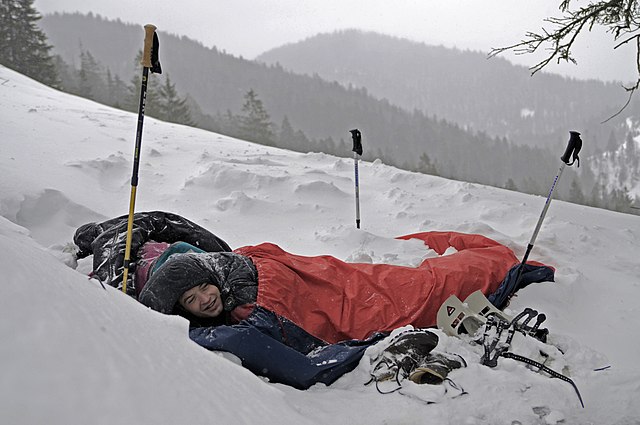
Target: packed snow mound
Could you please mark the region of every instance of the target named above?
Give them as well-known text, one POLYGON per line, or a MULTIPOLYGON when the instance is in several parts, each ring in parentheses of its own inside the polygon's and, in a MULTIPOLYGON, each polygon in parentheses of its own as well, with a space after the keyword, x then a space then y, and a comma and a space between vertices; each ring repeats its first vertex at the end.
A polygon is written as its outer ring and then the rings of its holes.
POLYGON ((81 275, 60 262, 27 236, 27 232, 0 217, 0 264, 5 280, 0 290, 3 315, 0 331, 3 341, 0 358, 5 366, 0 394, 3 423, 19 424, 122 423, 251 423, 259 419, 268 423, 310 423, 306 418, 293 412, 282 391, 267 384, 237 364, 201 348, 187 338, 188 323, 183 319, 155 313, 111 287, 104 288, 96 281, 81 275), (206 405, 231 406, 244 398, 251 393, 252 409, 201 409, 206 405), (284 419, 279 413, 283 411, 289 412, 284 419))
MULTIPOLYGON (((188 339, 186 321, 152 312, 118 291, 87 278, 92 259, 74 261, 67 247, 78 225, 127 214, 137 116, 56 91, 0 66, 0 114, 3 118, 0 163, 0 269, 4 278, 0 287, 0 364, 4 365, 0 387, 0 422, 13 424, 126 423, 145 424, 266 423, 363 424, 404 423, 463 424, 639 424, 640 339, 632 337, 640 324, 637 301, 640 297, 640 221, 638 217, 553 201, 530 258, 556 267, 556 282, 531 285, 517 294, 507 312, 515 313, 528 306, 546 314, 551 336, 551 367, 572 376, 587 406, 582 410, 572 386, 506 359, 494 369, 479 365, 480 346, 440 334, 440 349, 464 355, 469 365, 450 376, 464 394, 443 386, 405 385, 401 391, 383 395, 364 383, 369 380, 370 360, 381 347, 372 347, 356 369, 329 387, 317 385, 305 392, 266 382, 227 358, 200 348, 188 339)), ((399 170, 377 161, 359 163, 362 229, 355 229, 353 160, 315 153, 302 154, 254 144, 205 131, 146 118, 145 122, 136 211, 163 210, 180 214, 205 227, 235 247, 273 241, 286 250, 303 255, 329 254, 350 261, 414 265, 435 254, 419 242, 397 240, 393 237, 420 231, 439 230, 479 233, 507 245, 521 257, 544 204, 544 198, 399 170)), ((514 341, 514 351, 536 357, 540 348, 530 341, 514 341)))

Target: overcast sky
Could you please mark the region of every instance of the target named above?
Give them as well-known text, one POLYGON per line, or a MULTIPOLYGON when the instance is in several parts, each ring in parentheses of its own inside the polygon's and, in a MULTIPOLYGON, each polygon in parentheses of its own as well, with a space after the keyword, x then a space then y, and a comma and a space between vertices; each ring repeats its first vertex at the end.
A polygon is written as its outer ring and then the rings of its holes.
MULTIPOLYGON (((318 33, 350 28, 370 30, 432 44, 489 52, 492 47, 500 47, 520 41, 527 31, 538 31, 544 26, 549 27, 544 18, 559 15, 558 0, 271 0, 35 0, 34 5, 41 14, 57 12, 92 12, 111 19, 119 18, 124 22, 143 25, 151 22, 160 30, 199 40, 206 46, 220 49, 232 54, 250 59, 271 48, 298 41, 318 33)), ((550 65, 546 70, 578 78, 595 78, 628 82, 636 79, 634 63, 635 53, 632 47, 622 47, 614 52, 610 34, 600 31, 580 41, 575 55, 579 65, 550 65)), ((529 55, 520 56, 504 55, 510 60, 528 66, 536 64, 535 58, 529 55)), ((579 0, 573 3, 579 5, 587 3, 579 0)))

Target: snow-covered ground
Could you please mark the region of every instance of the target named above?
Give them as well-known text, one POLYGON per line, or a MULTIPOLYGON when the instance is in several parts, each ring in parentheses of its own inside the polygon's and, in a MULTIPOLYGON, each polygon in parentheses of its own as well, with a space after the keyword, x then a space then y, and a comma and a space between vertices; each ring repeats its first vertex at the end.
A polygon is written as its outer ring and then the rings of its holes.
MULTIPOLYGON (((480 347, 440 333, 440 348, 464 355, 470 365, 450 375, 467 393, 460 396, 442 386, 406 384, 401 392, 383 395, 367 385, 370 355, 365 355, 358 368, 329 387, 320 384, 304 392, 263 380, 223 356, 202 349, 187 338, 187 321, 155 313, 114 289, 87 278, 91 260, 82 260, 74 271, 63 249, 79 225, 128 213, 136 115, 58 92, 0 66, 0 412, 1 424, 368 424, 640 424, 640 337, 640 217, 553 201, 530 258, 557 267, 556 283, 534 284, 518 293, 508 313, 531 307, 546 314, 552 342, 560 348, 550 367, 569 374, 579 388, 586 406, 583 410, 569 383, 541 375, 512 360, 502 359, 495 370, 479 364, 480 347)), ((208 132, 146 118, 136 211, 163 210, 178 213, 204 226, 235 247, 269 241, 303 255, 330 254, 347 260, 415 264, 429 252, 420 243, 395 240, 393 236, 427 230, 449 230, 482 234, 508 245, 521 258, 546 199, 509 191, 402 171, 379 162, 360 163, 362 230, 355 229, 353 161, 320 154, 300 154, 261 146, 208 132)), ((531 341, 514 342, 513 352, 530 355, 531 341)), ((567 168, 562 184, 569 184, 573 170, 567 168)), ((370 135, 362 128, 364 148, 370 135)), ((567 140, 558 140, 559 152, 567 140)))

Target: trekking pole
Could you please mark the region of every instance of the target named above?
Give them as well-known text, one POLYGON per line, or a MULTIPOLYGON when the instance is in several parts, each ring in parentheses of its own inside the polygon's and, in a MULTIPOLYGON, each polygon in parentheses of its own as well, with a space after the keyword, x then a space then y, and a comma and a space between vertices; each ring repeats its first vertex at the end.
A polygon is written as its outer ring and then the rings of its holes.
POLYGON ((353 142, 354 161, 355 181, 355 191, 356 213, 356 226, 359 230, 360 226, 360 216, 359 193, 359 184, 358 161, 358 157, 362 155, 363 151, 361 140, 361 133, 358 129, 349 130, 352 136, 353 142))
POLYGON ((545 204, 527 248, 522 261, 519 266, 515 281, 515 285, 513 293, 508 296, 507 303, 517 288, 526 262, 533 247, 543 221, 551 202, 555 188, 564 170, 565 166, 572 166, 577 160, 577 166, 578 168, 580 163, 578 155, 582 146, 582 141, 580 137, 580 133, 575 131, 570 131, 570 138, 566 149, 561 158, 562 163, 549 191, 545 204))
POLYGON ((130 261, 132 233, 135 205, 135 201, 137 189, 143 126, 145 109, 148 77, 149 70, 153 73, 161 74, 162 72, 159 60, 159 43, 155 25, 148 24, 144 26, 145 31, 144 48, 141 63, 143 67, 136 137, 131 184, 131 188, 125 252, 122 288, 123 293, 127 293, 127 284, 130 261))

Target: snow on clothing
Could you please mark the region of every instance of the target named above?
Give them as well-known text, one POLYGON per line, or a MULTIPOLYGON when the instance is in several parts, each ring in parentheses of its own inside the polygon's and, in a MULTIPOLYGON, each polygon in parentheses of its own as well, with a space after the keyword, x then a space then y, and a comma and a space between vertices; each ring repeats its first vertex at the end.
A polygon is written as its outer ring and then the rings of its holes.
MULTIPOLYGON (((159 211, 134 213, 131 246, 130 270, 135 268, 139 250, 147 243, 156 242, 172 243, 182 241, 208 252, 232 251, 228 244, 207 230, 187 219, 176 214, 159 211)), ((99 223, 88 223, 78 228, 74 236, 74 243, 79 247, 78 258, 83 258, 93 254, 93 276, 97 277, 100 281, 115 287, 121 287, 124 267, 124 260, 128 220, 128 214, 99 223)), ((138 295, 142 285, 134 280, 127 287, 127 294, 134 296, 138 295)))
MULTIPOLYGON (((418 327, 434 327, 438 308, 449 295, 455 294, 462 298, 480 288, 487 295, 495 293, 505 294, 504 288, 513 286, 518 260, 510 249, 484 236, 447 232, 426 232, 402 237, 402 239, 419 238, 441 255, 451 245, 459 251, 455 254, 425 260, 418 268, 376 264, 350 264, 330 256, 306 257, 291 254, 270 243, 240 248, 233 253, 183 254, 172 257, 153 275, 140 295, 140 302, 166 314, 176 313, 177 300, 185 291, 205 282, 219 286, 227 319, 246 319, 235 325, 193 328, 189 337, 205 348, 230 352, 238 356, 249 370, 272 380, 301 388, 307 388, 317 382, 328 384, 355 367, 367 346, 376 341, 380 334, 408 324, 418 327)), ((522 277, 521 287, 536 281, 553 280, 553 269, 540 265, 529 265, 522 277)))

